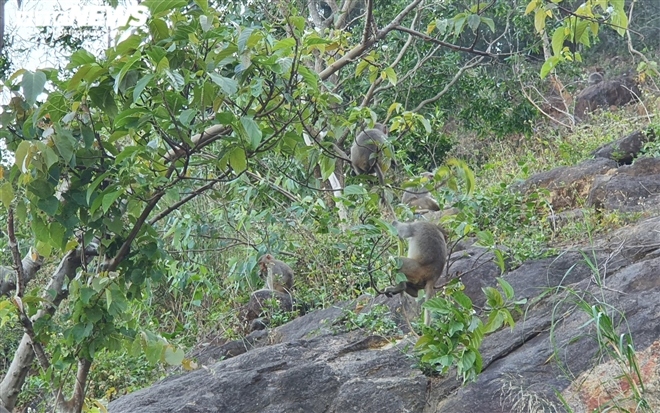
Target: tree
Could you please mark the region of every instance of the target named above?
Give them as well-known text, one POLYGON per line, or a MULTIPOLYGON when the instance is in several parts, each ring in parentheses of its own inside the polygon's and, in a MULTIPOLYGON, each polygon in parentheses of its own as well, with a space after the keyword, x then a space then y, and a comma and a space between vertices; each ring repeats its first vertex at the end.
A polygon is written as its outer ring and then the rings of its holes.
MULTIPOLYGON (((11 292, 11 300, 0 302, 0 320, 16 313, 25 332, 10 368, 0 383, 0 405, 11 410, 34 360, 51 379, 58 411, 77 412, 82 409, 89 370, 99 350, 143 349, 151 359, 180 364, 184 353, 144 326, 130 312, 130 303, 141 300, 165 280, 158 262, 168 258, 161 241, 173 213, 205 193, 231 194, 231 185, 238 182, 255 187, 264 184, 277 190, 290 204, 301 203, 302 194, 314 196, 328 179, 341 206, 343 195, 370 195, 356 185, 344 185, 343 162, 348 159, 345 149, 360 122, 368 124, 387 115, 395 133, 431 128, 419 111, 440 99, 467 70, 499 56, 492 50, 509 30, 506 17, 496 24, 486 13, 495 9, 495 2, 470 4, 445 11, 444 5, 416 0, 392 2, 374 8, 374 0, 333 2, 318 1, 245 3, 222 2, 212 7, 207 0, 146 0, 141 3, 151 14, 146 24, 128 28, 119 41, 100 58, 83 49, 73 53, 64 73, 46 69, 16 72, 5 84, 16 96, 0 113, 0 134, 13 154, 12 167, 0 169, 0 194, 14 269, 2 273, 2 291, 11 292), (414 76, 445 50, 465 56, 442 90, 404 104, 379 98, 398 95, 397 85, 414 76), (44 261, 57 263, 47 286, 41 292, 28 291, 26 285, 44 261), (301 194, 292 193, 270 179, 273 169, 302 185, 301 194), (298 13, 306 8, 309 19, 298 13), (76 367, 74 378, 66 373, 76 367)), ((346 212, 344 221, 353 220, 346 212)))

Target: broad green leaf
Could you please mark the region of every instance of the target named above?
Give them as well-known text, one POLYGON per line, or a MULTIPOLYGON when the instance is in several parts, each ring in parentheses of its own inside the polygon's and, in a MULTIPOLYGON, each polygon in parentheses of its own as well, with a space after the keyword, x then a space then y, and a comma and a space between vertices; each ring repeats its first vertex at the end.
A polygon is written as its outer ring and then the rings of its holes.
POLYGON ((481 22, 481 19, 479 15, 475 14, 470 14, 468 18, 467 17, 467 22, 468 26, 472 29, 473 32, 476 32, 481 22))
POLYGON ((84 49, 79 49, 71 55, 70 62, 66 68, 71 69, 81 66, 89 64, 96 63, 96 59, 94 55, 84 49))
POLYGON ((559 56, 564 44, 565 37, 565 29, 562 25, 554 31, 552 38, 552 46, 554 56, 559 56))
POLYGON ((0 200, 7 210, 9 209, 14 196, 13 188, 10 182, 4 182, 0 187, 0 200))
POLYGON ((23 91, 24 97, 27 105, 31 106, 35 103, 38 96, 43 92, 46 81, 46 75, 40 71, 33 72, 24 72, 21 83, 21 87, 23 91))
POLYGON ((126 74, 135 64, 137 62, 141 60, 141 54, 138 50, 122 67, 118 75, 116 76, 114 84, 114 90, 115 94, 119 92, 119 87, 124 78, 126 74))
POLYGON ((63 250, 65 248, 67 239, 65 239, 66 229, 63 225, 56 221, 53 221, 49 226, 49 230, 51 242, 51 245, 59 250, 63 250))
POLYGON ((197 4, 204 13, 205 13, 208 11, 209 7, 208 0, 194 0, 195 4, 197 4))
POLYGON ((384 70, 384 72, 388 81, 394 86, 396 86, 397 82, 397 77, 396 73, 392 67, 389 67, 384 70))
MULTIPOLYGON (((250 141, 251 148, 256 149, 261 142, 263 136, 261 131, 258 125, 251 117, 243 116, 240 120, 243 127, 250 141)), ((245 156, 245 154, 242 155, 245 156)))
POLYGON ((239 53, 243 53, 245 51, 248 41, 254 30, 255 29, 249 28, 244 28, 240 34, 237 42, 238 50, 239 53))
POLYGON ((164 71, 168 80, 170 84, 175 90, 179 91, 183 90, 183 89, 185 85, 185 80, 181 74, 177 71, 169 70, 169 69, 164 71))
POLYGON ((275 51, 283 49, 290 49, 290 50, 294 48, 296 44, 296 40, 293 38, 288 37, 290 38, 285 38, 280 40, 275 43, 273 47, 273 51, 275 51))
POLYGON ((237 92, 238 88, 238 84, 236 80, 229 78, 213 73, 208 73, 208 74, 212 81, 218 85, 226 95, 230 96, 234 96, 237 92))
POLYGON ((242 147, 237 146, 230 152, 229 157, 229 161, 230 165, 235 172, 237 174, 241 173, 247 169, 247 161, 245 152, 242 147))
POLYGON ((180 8, 184 7, 188 5, 188 0, 145 0, 140 4, 148 8, 153 16, 157 15, 160 13, 171 10, 176 8, 180 8))
POLYGON ((115 47, 114 51, 117 55, 121 56, 129 54, 133 55, 134 53, 139 47, 143 40, 141 36, 137 35, 132 35, 127 38, 121 42, 115 47))
POLYGON ((317 73, 312 71, 306 67, 302 65, 298 67, 298 71, 305 81, 306 84, 311 87, 314 92, 318 92, 318 83, 319 79, 317 73))
POLYGON ((75 138, 72 136, 71 132, 56 125, 56 132, 53 136, 53 140, 58 151, 60 155, 65 161, 66 163, 70 163, 73 157, 74 153, 75 138))
POLYGON ((31 159, 31 149, 32 145, 30 141, 24 139, 19 145, 15 153, 15 165, 18 166, 22 173, 27 173, 28 169, 31 159))
POLYGON ((542 7, 536 11, 534 21, 535 28, 538 33, 543 33, 544 27, 545 29, 546 10, 542 7))
POLYGON ((506 297, 508 300, 512 300, 514 297, 514 291, 512 286, 504 279, 498 276, 497 281, 504 292, 506 297))
POLYGON ((367 193, 366 189, 363 187, 359 185, 350 185, 346 187, 345 187, 343 191, 344 195, 362 195, 367 193))
POLYGON ((453 299, 464 308, 467 309, 472 309, 472 302, 470 298, 467 295, 460 291, 457 291, 452 294, 453 299))
POLYGON ((119 190, 112 192, 103 195, 102 206, 104 214, 105 213, 107 213, 110 208, 116 200, 119 197, 124 193, 124 189, 120 188, 119 190))
POLYGON ((184 358, 184 353, 182 349, 175 349, 173 346, 169 345, 165 347, 164 357, 165 361, 170 365, 176 366, 180 365, 184 358))
POLYGON ((108 171, 100 175, 91 183, 87 189, 86 200, 87 204, 89 204, 92 195, 101 182, 109 176, 111 171, 108 171))
POLYGON ((112 88, 106 84, 102 84, 89 90, 89 95, 93 103, 101 109, 108 115, 113 118, 118 112, 118 109, 114 100, 114 96, 112 88))
POLYGON ((43 211, 50 216, 54 216, 59 206, 59 201, 56 197, 51 195, 51 196, 41 199, 37 202, 37 206, 43 211))
POLYGON ((557 64, 560 60, 560 58, 556 56, 554 56, 545 61, 541 69, 540 75, 542 79, 546 77, 556 66, 557 64))
POLYGON ((133 91, 133 103, 137 103, 137 102, 145 88, 154 77, 156 75, 152 74, 148 74, 139 80, 136 85, 133 91))
POLYGON ((50 243, 51 239, 49 229, 48 227, 41 217, 37 215, 32 218, 31 222, 31 227, 36 239, 42 242, 46 243, 50 243))
POLYGON ((482 23, 486 24, 493 33, 495 32, 495 28, 494 21, 490 18, 484 17, 482 17, 480 18, 482 23))

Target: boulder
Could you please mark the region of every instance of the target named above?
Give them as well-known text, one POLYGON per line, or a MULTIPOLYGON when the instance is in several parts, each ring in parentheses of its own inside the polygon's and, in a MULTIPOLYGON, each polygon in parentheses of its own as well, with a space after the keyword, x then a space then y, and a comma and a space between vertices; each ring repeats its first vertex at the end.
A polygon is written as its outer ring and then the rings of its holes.
POLYGON ((591 85, 586 88, 577 96, 574 113, 576 120, 584 120, 587 114, 599 108, 620 107, 630 102, 639 101, 641 96, 641 92, 634 78, 628 75, 625 75, 618 78, 604 81, 591 85))
POLYGON ((555 211, 574 208, 580 205, 584 199, 586 199, 590 191, 596 176, 604 174, 617 167, 616 162, 612 160, 603 158, 595 158, 583 162, 574 166, 568 166, 558 167, 548 171, 535 174, 522 183, 513 188, 528 193, 534 189, 543 188, 548 189, 550 193, 550 201, 555 211))
POLYGON ((631 165, 624 165, 604 175, 596 176, 587 198, 587 206, 592 206, 597 209, 608 210, 616 210, 624 212, 633 212, 656 211, 660 208, 660 158, 639 158, 631 165))
POLYGON ((603 146, 594 151, 592 154, 596 157, 611 159, 615 161, 620 165, 627 164, 631 164, 633 161, 640 153, 646 143, 655 140, 655 132, 651 129, 644 131, 636 131, 624 137, 603 146))

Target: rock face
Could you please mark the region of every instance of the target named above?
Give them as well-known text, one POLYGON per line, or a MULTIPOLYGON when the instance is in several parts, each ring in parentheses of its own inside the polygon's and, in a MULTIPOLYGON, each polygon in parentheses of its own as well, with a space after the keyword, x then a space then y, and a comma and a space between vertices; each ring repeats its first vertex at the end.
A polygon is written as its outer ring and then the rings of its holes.
POLYGON ((612 160, 603 158, 598 158, 585 161, 575 166, 564 167, 560 167, 547 171, 536 174, 515 188, 524 192, 528 192, 536 188, 544 188, 549 190, 551 203, 556 211, 577 206, 580 200, 586 199, 589 195, 595 176, 602 175, 617 167, 616 162, 612 160))
POLYGON ((583 120, 588 113, 600 108, 608 108, 612 106, 619 107, 633 101, 638 101, 641 96, 640 90, 632 76, 625 75, 617 79, 607 80, 591 85, 586 88, 577 96, 575 106, 574 115, 577 120, 583 120))
POLYGON ((594 151, 593 154, 596 158, 603 158, 615 160, 619 165, 626 164, 631 164, 634 158, 638 156, 646 143, 655 140, 655 135, 654 130, 650 129, 645 131, 636 131, 626 136, 608 144, 594 151))
POLYGON ((660 158, 639 158, 631 165, 625 165, 613 171, 609 174, 596 176, 587 200, 587 205, 596 207, 597 209, 616 210, 628 212, 657 211, 660 207, 660 158))
MULTIPOLYGON (((464 386, 452 375, 429 378, 422 375, 408 355, 414 341, 409 334, 392 342, 359 331, 341 332, 340 325, 345 308, 357 311, 375 304, 387 304, 398 321, 409 310, 410 300, 364 297, 360 301, 313 312, 271 331, 253 332, 249 351, 223 361, 199 355, 202 369, 168 378, 150 388, 127 395, 109 404, 110 412, 387 412, 443 412, 464 413, 559 412, 565 410, 556 394, 562 393, 573 411, 590 411, 609 402, 612 394, 630 397, 630 386, 626 387, 619 362, 616 370, 606 363, 595 371, 610 372, 610 378, 588 374, 602 357, 601 350, 617 343, 598 343, 592 309, 607 313, 615 324, 617 341, 620 334, 630 332, 637 352, 642 376, 646 380, 644 397, 651 411, 660 411, 657 359, 660 324, 656 322, 660 304, 660 216, 614 232, 590 245, 549 258, 529 262, 503 275, 520 297, 528 298, 528 304, 513 330, 501 330, 487 336, 482 347, 483 370, 476 382, 464 386), (584 375, 592 392, 586 392, 574 378, 584 375), (607 392, 608 398, 593 397, 599 392, 607 392), (579 302, 586 303, 587 312, 579 308, 579 302)), ((483 303, 480 286, 493 280, 499 273, 481 249, 471 247, 452 257, 452 269, 463 275, 466 291, 477 304, 483 303)), ((625 399, 621 405, 634 405, 634 399, 625 399)))

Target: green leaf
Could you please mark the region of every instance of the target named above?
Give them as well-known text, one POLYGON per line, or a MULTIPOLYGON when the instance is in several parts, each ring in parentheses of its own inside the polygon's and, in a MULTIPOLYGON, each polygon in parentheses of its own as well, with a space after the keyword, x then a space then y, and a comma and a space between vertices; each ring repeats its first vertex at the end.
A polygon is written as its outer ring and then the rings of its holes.
POLYGON ((120 188, 119 190, 112 192, 103 195, 102 206, 104 214, 105 213, 107 213, 110 208, 119 196, 120 196, 124 193, 124 189, 120 188))
POLYGON ((225 95, 233 96, 237 93, 238 89, 238 84, 236 80, 212 73, 207 73, 213 82, 217 84, 221 88, 225 95))
POLYGON ((89 287, 81 287, 80 291, 79 292, 82 303, 86 305, 90 303, 91 298, 95 296, 96 292, 95 290, 89 287))
POLYGON ((254 29, 250 28, 246 28, 244 29, 243 29, 238 38, 237 44, 238 48, 238 52, 242 54, 245 50, 247 45, 247 43, 254 30, 254 29))
POLYGON ((184 353, 182 349, 175 349, 173 346, 169 345, 165 348, 164 357, 165 361, 170 365, 176 366, 181 365, 184 358, 184 353))
MULTIPOLYGON (((257 123, 250 117, 244 116, 239 119, 250 141, 251 148, 256 149, 261 142, 262 138, 262 133, 257 123)), ((246 168, 240 169, 242 170, 246 168)), ((245 156, 245 154, 242 155, 245 156)))
POLYGON ((175 71, 167 69, 165 72, 167 78, 172 87, 176 90, 179 91, 183 90, 183 89, 185 85, 185 80, 183 76, 177 71, 175 71))
POLYGON ((66 68, 71 69, 82 66, 88 64, 96 63, 96 59, 94 55, 84 49, 79 49, 71 55, 70 61, 66 68))
POLYGON ((89 204, 92 195, 101 182, 108 177, 111 171, 108 171, 98 176, 90 185, 87 189, 86 200, 87 204, 89 204))
POLYGON ((296 44, 296 40, 294 38, 288 37, 290 38, 285 38, 278 41, 277 41, 273 47, 273 51, 275 51, 283 49, 288 49, 290 50, 294 48, 296 44))
POLYGON ((464 308, 467 309, 472 309, 472 302, 470 298, 467 295, 460 291, 457 291, 452 294, 453 299, 464 308))
POLYGON ((141 5, 147 7, 151 13, 154 16, 160 13, 171 10, 176 8, 180 8, 184 7, 188 5, 188 0, 146 0, 141 3, 141 5))
POLYGON ((319 164, 321 171, 321 175, 324 180, 328 179, 330 175, 334 172, 336 164, 334 158, 324 156, 320 158, 319 164))
POLYGON ((345 187, 343 191, 344 196, 345 195, 363 195, 367 193, 366 189, 363 187, 359 185, 348 185, 350 186, 345 187))
POLYGON ((75 139, 70 131, 62 128, 58 125, 55 125, 56 132, 53 136, 53 140, 58 151, 60 156, 64 159, 66 163, 70 163, 73 157, 74 153, 74 149, 75 139))
POLYGON ((234 171, 238 174, 246 170, 247 168, 247 161, 245 152, 242 147, 237 146, 230 152, 229 157, 229 161, 230 165, 234 171))
POLYGON ((23 140, 19 145, 15 153, 15 165, 22 171, 20 172, 26 173, 28 169, 31 160, 31 156, 28 155, 32 146, 31 142, 27 140, 23 140))
POLYGON ((535 16, 534 21, 535 28, 538 33, 543 33, 545 27, 546 13, 545 9, 542 7, 535 12, 535 16))
POLYGON ((209 7, 208 0, 194 0, 195 4, 197 4, 204 13, 205 13, 208 11, 209 7))
POLYGON ((134 55, 128 59, 128 60, 122 67, 118 75, 116 76, 114 84, 114 90, 115 94, 119 92, 119 88, 122 81, 123 81, 124 77, 129 70, 134 66, 136 62, 140 61, 142 56, 140 52, 136 51, 134 55))
POLYGON ((45 223, 40 216, 34 216, 31 222, 31 228, 34 234, 36 239, 44 243, 50 244, 51 239, 49 229, 45 223))
POLYGON ((396 86, 397 82, 397 77, 396 73, 392 67, 389 67, 384 70, 385 75, 389 82, 394 86, 396 86))
POLYGON ((487 25, 494 34, 495 31, 495 27, 494 22, 492 19, 485 17, 481 17, 481 22, 487 25))
POLYGON ((38 208, 40 209, 50 216, 54 216, 59 206, 59 201, 56 197, 51 195, 50 197, 40 199, 37 203, 38 208))
POLYGON ((137 83, 133 91, 133 103, 136 103, 140 97, 144 89, 154 77, 154 74, 149 74, 140 79, 137 83))
POLYGON ((65 237, 66 233, 66 229, 63 225, 56 221, 49 224, 49 230, 51 242, 51 245, 55 248, 62 250, 66 247, 66 241, 65 237))
POLYGON ((0 187, 0 201, 2 202, 6 209, 9 209, 14 196, 13 188, 10 182, 4 182, 0 187))
POLYGON ((514 291, 512 286, 504 279, 498 276, 497 281, 504 292, 506 297, 508 300, 512 300, 514 297, 514 291))
POLYGON ((46 81, 46 75, 40 71, 33 72, 26 71, 23 75, 21 85, 25 99, 27 105, 31 106, 35 103, 38 96, 43 92, 46 81))
POLYGON ((468 18, 467 17, 467 22, 468 26, 472 29, 473 32, 476 32, 481 22, 481 19, 479 15, 475 14, 470 14, 468 18))
POLYGON ((560 60, 560 58, 556 56, 554 56, 545 61, 541 69, 540 75, 542 79, 546 77, 553 69, 555 69, 557 64, 560 60))
POLYGON ((563 48, 565 37, 566 39, 565 32, 565 27, 561 26, 554 31, 552 38, 552 47, 554 56, 559 56, 561 51, 563 48))
POLYGON ((114 100, 114 96, 112 88, 105 84, 89 89, 89 95, 93 103, 101 109, 108 115, 113 118, 118 112, 118 109, 114 100))

